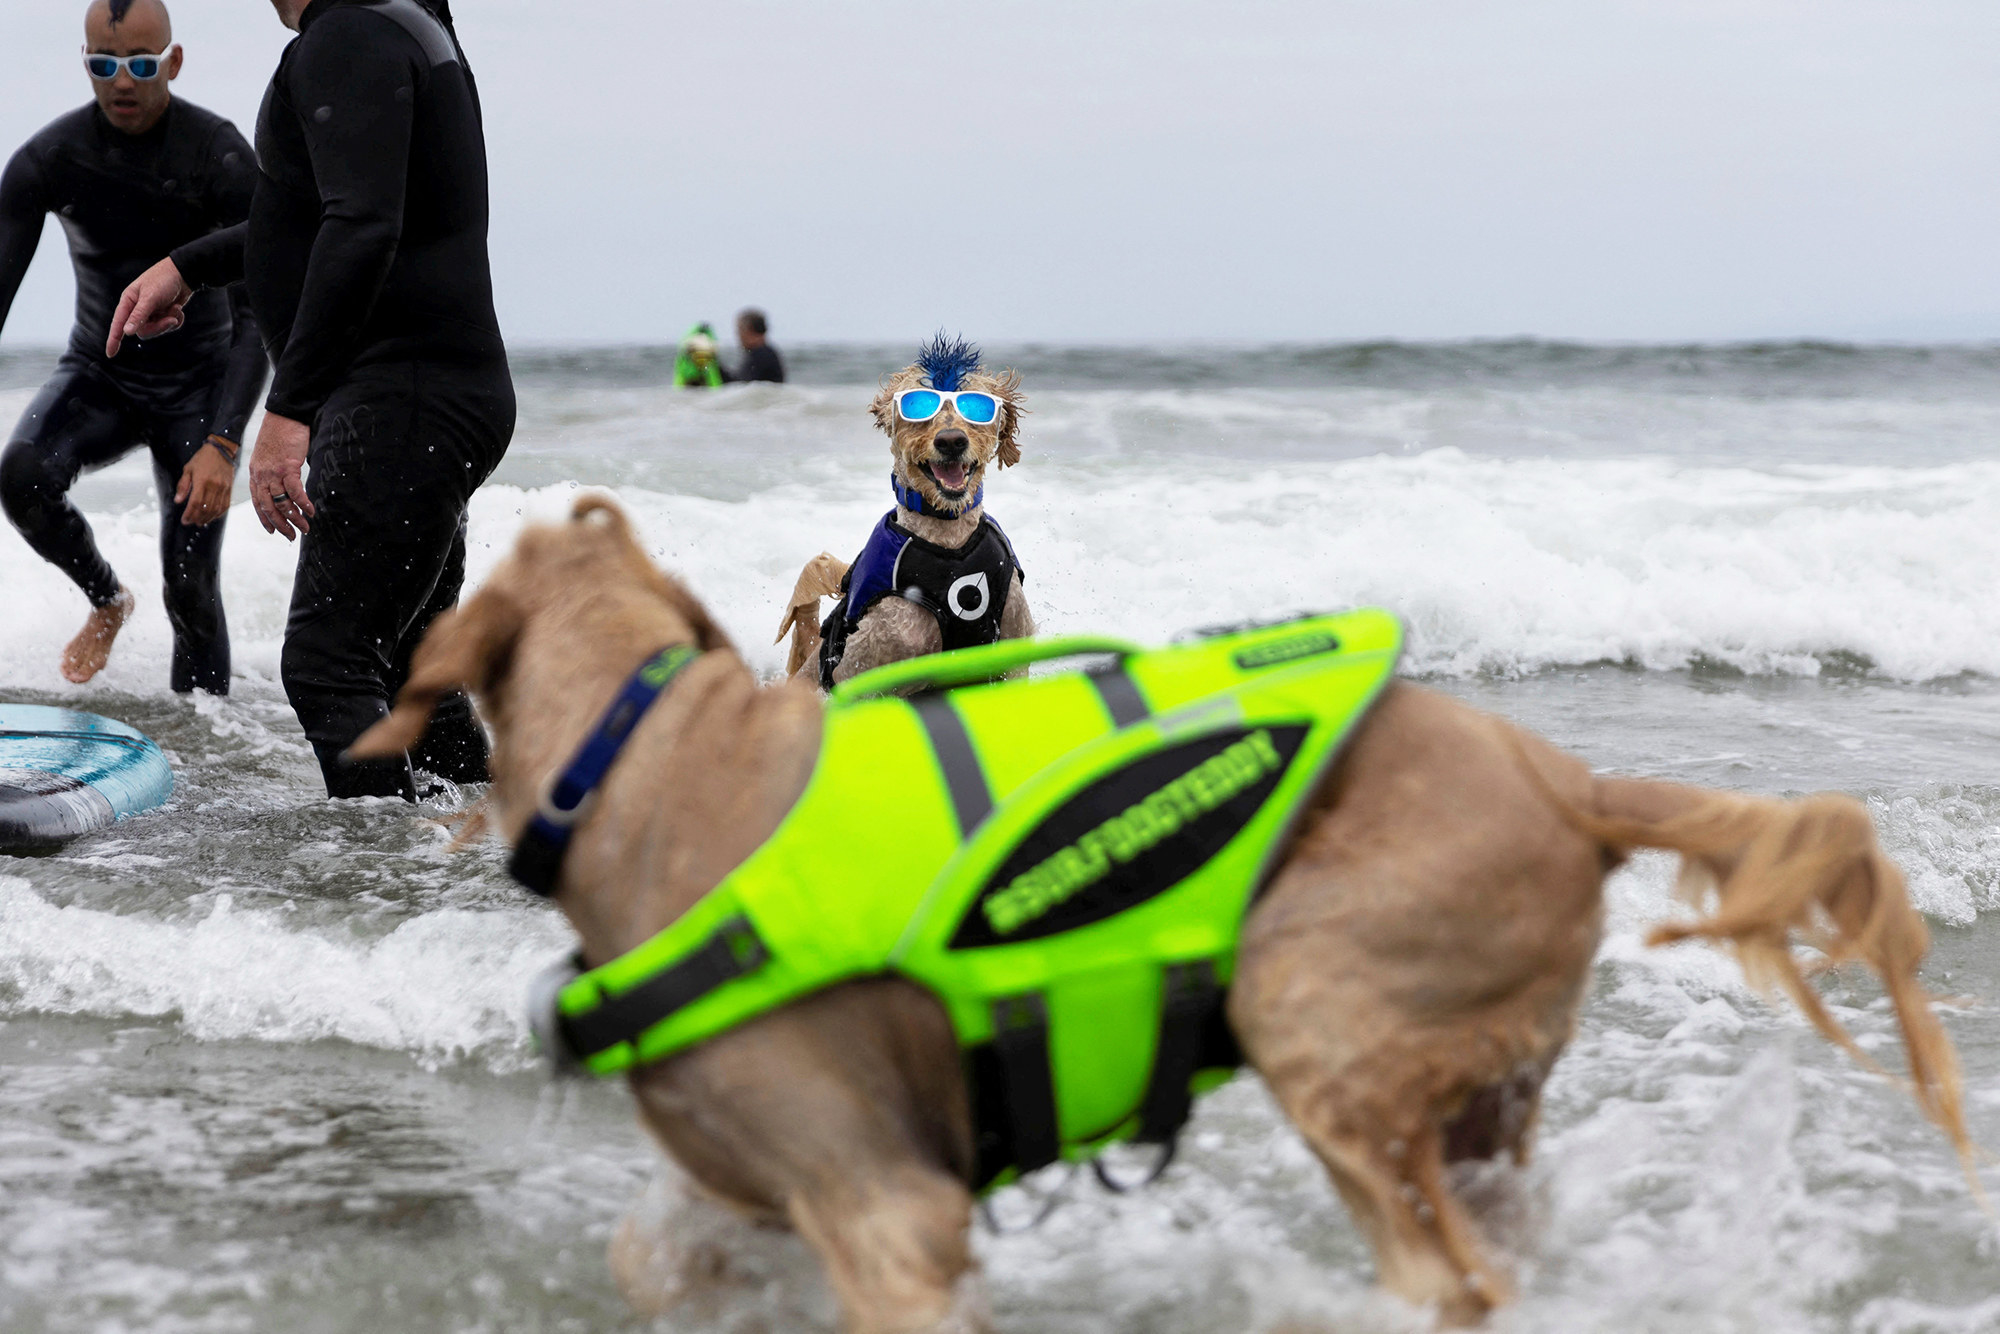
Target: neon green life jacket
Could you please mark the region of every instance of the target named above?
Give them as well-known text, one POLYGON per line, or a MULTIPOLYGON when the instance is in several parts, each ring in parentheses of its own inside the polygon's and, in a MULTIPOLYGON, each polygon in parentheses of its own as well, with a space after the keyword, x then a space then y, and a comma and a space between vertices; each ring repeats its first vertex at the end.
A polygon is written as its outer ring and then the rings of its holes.
POLYGON ((975 1110, 983 1137, 979 1186, 992 1186, 1059 1156, 1082 1161, 1113 1141, 1134 1137, 1171 1143, 1192 1093, 1241 1063, 1219 1014, 1244 916, 1342 743, 1392 676, 1402 645, 1401 625, 1386 611, 1364 610, 1226 633, 1155 651, 1098 637, 1008 641, 899 663, 850 679, 830 696, 817 764, 801 796, 770 838, 671 926, 629 953, 569 980, 554 1002, 565 1038, 591 1071, 610 1076, 664 1058, 796 999, 847 979, 894 973, 924 986, 945 1005, 975 1077, 975 1110), (993 678, 1032 662, 1087 653, 1115 655, 1111 670, 1063 671, 1015 681, 993 678))
POLYGON ((673 383, 677 387, 718 387, 724 383, 720 365, 720 351, 718 346, 715 356, 704 362, 697 361, 689 349, 693 339, 698 335, 707 337, 714 343, 713 333, 703 324, 698 324, 691 329, 678 348, 675 362, 673 383))

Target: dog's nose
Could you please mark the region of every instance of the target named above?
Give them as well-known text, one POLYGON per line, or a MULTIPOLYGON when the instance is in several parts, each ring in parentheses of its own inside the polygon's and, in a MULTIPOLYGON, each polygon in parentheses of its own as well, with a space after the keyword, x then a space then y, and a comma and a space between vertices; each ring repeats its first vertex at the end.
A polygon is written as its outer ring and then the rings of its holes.
POLYGON ((933 444, 938 456, 947 461, 959 459, 965 454, 969 446, 968 438, 962 430, 948 429, 939 432, 934 438, 933 444))

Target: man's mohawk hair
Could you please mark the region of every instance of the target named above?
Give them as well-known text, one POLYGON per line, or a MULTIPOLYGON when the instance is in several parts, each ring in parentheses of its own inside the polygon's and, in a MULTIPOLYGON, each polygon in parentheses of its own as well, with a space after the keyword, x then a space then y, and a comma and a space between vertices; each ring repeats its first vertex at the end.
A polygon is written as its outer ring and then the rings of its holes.
POLYGON ((108 0, 109 16, 113 26, 122 23, 129 13, 134 0, 108 0))
POLYGON ((918 353, 915 365, 927 378, 931 388, 946 392, 959 389, 964 377, 979 370, 982 363, 982 354, 978 347, 967 342, 961 337, 949 337, 940 329, 918 353))

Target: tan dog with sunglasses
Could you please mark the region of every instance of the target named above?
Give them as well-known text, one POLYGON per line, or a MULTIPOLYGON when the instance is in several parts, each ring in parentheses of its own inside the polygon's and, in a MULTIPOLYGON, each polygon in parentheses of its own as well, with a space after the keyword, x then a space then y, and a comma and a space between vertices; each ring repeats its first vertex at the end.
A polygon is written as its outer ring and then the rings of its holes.
MULTIPOLYGON (((1901 1027, 1918 1103, 1967 1152, 1955 1055, 1916 979, 1928 936, 1859 804, 1841 795, 1779 801, 1659 782, 1602 778, 1534 736, 1440 694, 1392 681, 1352 732, 1243 923, 1225 1015, 1242 1053, 1319 1159, 1374 1250, 1387 1288, 1464 1323, 1506 1300, 1510 1289, 1447 1174, 1454 1162, 1526 1157, 1545 1078, 1571 1035, 1601 935, 1603 879, 1635 847, 1673 849, 1705 917, 1656 931, 1655 942, 1702 936, 1731 944, 1753 976, 1781 984, 1825 1036, 1854 1049, 1792 958, 1793 938, 1878 971, 1901 1027)), ((763 687, 689 591, 654 568, 609 500, 582 498, 569 524, 531 527, 476 594, 431 627, 395 711, 356 744, 358 757, 399 754, 418 738, 439 699, 469 687, 495 732, 493 800, 501 833, 519 846, 548 783, 611 718, 610 704, 676 645, 679 676, 637 721, 567 833, 567 854, 549 883, 592 968, 625 955, 676 921, 772 835, 804 791, 823 744, 823 705, 797 681, 763 687)), ((629 1075, 642 1119, 701 1189, 678 1204, 664 1232, 627 1224, 614 1247, 614 1267, 634 1304, 656 1313, 730 1283, 737 1270, 715 1240, 748 1235, 730 1216, 794 1228, 818 1255, 854 1334, 963 1334, 988 1327, 969 1283, 974 1137, 963 1056, 944 1005, 916 982, 883 974, 817 991, 629 1075)))
POLYGON ((851 567, 826 552, 806 564, 795 585, 777 640, 791 636, 786 675, 806 669, 826 689, 861 672, 910 657, 1034 634, 1021 571, 1007 537, 984 510, 983 491, 988 471, 1018 463, 1019 375, 983 371, 977 347, 939 335, 921 350, 916 362, 886 379, 870 408, 875 422, 891 438, 896 507, 881 520, 851 567), (818 617, 821 597, 840 599, 824 622, 818 617))

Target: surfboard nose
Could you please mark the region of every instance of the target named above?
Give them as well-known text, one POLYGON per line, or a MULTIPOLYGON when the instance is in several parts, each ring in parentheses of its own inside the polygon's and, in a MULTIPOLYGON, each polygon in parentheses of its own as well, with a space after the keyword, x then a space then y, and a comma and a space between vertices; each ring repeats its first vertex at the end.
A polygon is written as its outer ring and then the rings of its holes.
POLYGON ((48 706, 0 704, 0 851, 32 851, 53 846, 165 803, 173 788, 172 768, 156 744, 127 724, 103 716, 48 706))

